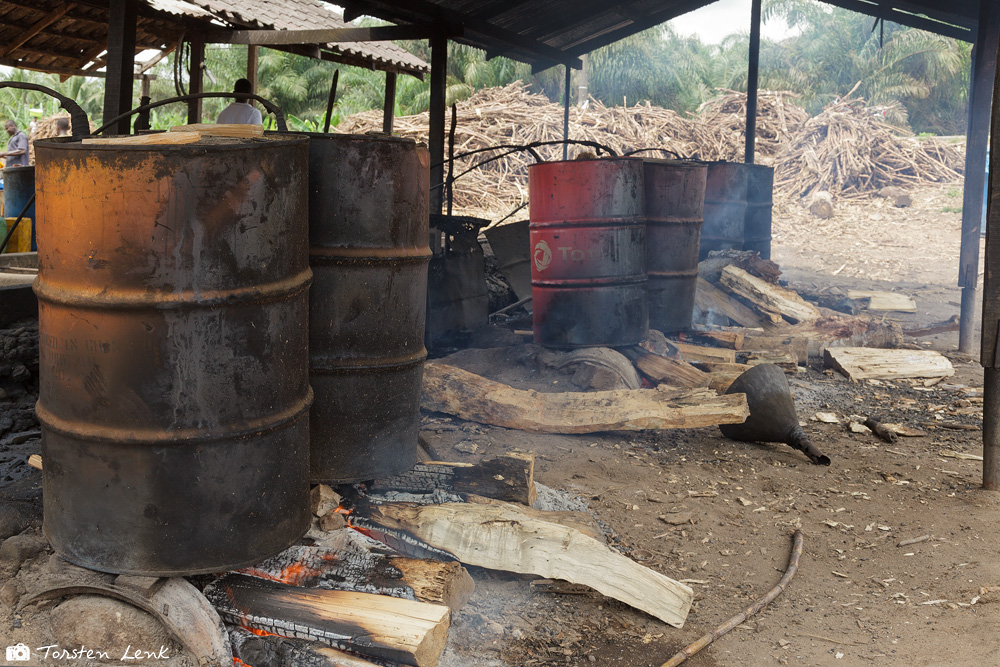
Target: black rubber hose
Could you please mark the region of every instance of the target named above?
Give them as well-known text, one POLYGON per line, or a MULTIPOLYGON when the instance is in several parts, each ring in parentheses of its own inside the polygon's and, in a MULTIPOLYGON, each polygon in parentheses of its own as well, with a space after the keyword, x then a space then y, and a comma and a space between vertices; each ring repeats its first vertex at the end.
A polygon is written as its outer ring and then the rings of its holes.
POLYGON ((261 103, 269 113, 274 114, 279 132, 287 132, 287 127, 283 113, 277 105, 257 95, 248 93, 218 92, 204 92, 174 97, 144 105, 138 107, 115 117, 96 130, 93 134, 98 134, 112 126, 122 119, 140 112, 168 104, 195 99, 218 97, 232 98, 239 97, 251 98, 261 103))
POLYGON ((89 122, 86 112, 73 100, 47 87, 32 83, 9 81, 4 81, 0 83, 0 88, 12 88, 30 90, 43 93, 55 98, 60 102, 61 107, 71 114, 72 137, 82 137, 90 135, 89 122))
POLYGON ((0 246, 0 253, 3 253, 11 237, 23 218, 25 214, 35 201, 35 195, 33 194, 23 208, 13 224, 8 230, 0 246))

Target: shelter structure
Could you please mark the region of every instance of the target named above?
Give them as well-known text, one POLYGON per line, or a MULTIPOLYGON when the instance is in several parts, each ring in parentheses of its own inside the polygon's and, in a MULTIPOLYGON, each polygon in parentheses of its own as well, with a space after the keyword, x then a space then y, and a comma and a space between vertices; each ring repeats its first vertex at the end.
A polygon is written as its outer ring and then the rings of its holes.
MULTIPOLYGON (((371 46, 367 43, 403 38, 431 40, 431 88, 429 140, 432 184, 444 181, 445 98, 448 39, 485 50, 488 56, 504 56, 531 64, 536 71, 559 65, 565 67, 567 136, 570 70, 581 66, 581 55, 709 4, 715 0, 629 0, 613 3, 602 0, 337 0, 345 8, 344 21, 371 15, 395 25, 363 29, 345 26, 317 0, 45 0, 32 5, 25 0, 0 0, 0 37, 8 41, 0 50, 0 64, 67 74, 91 72, 104 64, 107 71, 105 118, 130 108, 135 49, 152 45, 165 53, 186 38, 192 40, 191 92, 199 92, 204 42, 262 44, 354 64, 360 60, 378 69, 421 75, 426 69, 390 45, 371 46)), ((872 16, 876 21, 891 21, 974 43, 971 79, 959 280, 962 289, 960 350, 970 354, 975 346, 973 324, 978 302, 979 243, 987 148, 1000 38, 1000 8, 994 0, 822 0, 830 4, 872 16)), ((984 486, 1000 490, 1000 282, 993 277, 1000 268, 987 261, 981 358, 986 369, 984 486)), ((751 0, 746 162, 753 162, 762 0, 751 0)), ((1000 206, 990 206, 986 259, 1000 257, 1000 206)), ((393 81, 387 80, 385 128, 390 129, 393 81)), ((195 122, 200 114, 200 105, 191 103, 188 116, 195 122)), ((441 210, 441 187, 431 207, 441 210)), ((991 200, 1000 202, 1000 187, 993 187, 991 200)), ((1000 161, 1000 149, 992 151, 993 159, 1000 161)), ((989 173, 1000 174, 999 163, 989 173)))

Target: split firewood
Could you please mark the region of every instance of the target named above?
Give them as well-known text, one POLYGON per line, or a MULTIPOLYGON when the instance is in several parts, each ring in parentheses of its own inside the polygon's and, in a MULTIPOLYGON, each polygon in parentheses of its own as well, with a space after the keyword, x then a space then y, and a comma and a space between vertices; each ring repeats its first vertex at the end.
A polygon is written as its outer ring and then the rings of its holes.
POLYGON ((43 469, 42 457, 37 454, 33 454, 29 456, 29 457, 27 462, 29 466, 39 470, 43 469))
POLYGON ((882 291, 856 290, 850 289, 848 293, 848 298, 861 302, 864 308, 875 311, 892 311, 916 313, 916 303, 912 298, 906 295, 893 292, 882 291))
POLYGON ((958 315, 954 315, 946 321, 937 324, 922 328, 905 330, 903 332, 906 336, 915 337, 920 337, 960 330, 960 319, 958 315))
POLYGON ((753 310, 700 276, 697 280, 696 295, 696 307, 703 312, 717 312, 725 316, 736 325, 751 328, 762 328, 766 330, 773 330, 775 326, 769 319, 765 319, 753 310))
POLYGON ((633 362, 642 374, 655 382, 678 387, 695 388, 700 388, 708 386, 709 378, 706 373, 699 370, 688 362, 663 356, 646 350, 638 346, 631 346, 620 350, 625 356, 633 362))
POLYGON ((458 494, 476 494, 510 502, 515 502, 530 506, 535 502, 537 495, 533 477, 534 471, 534 453, 509 452, 501 456, 472 464, 431 461, 419 463, 409 470, 391 478, 376 480, 369 486, 370 492, 400 491, 412 493, 426 494, 441 491, 458 494))
POLYGON ((688 428, 729 423, 742 423, 749 414, 744 394, 719 396, 709 389, 689 390, 666 388, 575 393, 542 393, 532 390, 520 390, 444 364, 430 362, 425 365, 421 408, 431 411, 448 413, 468 420, 531 432, 574 434, 618 430, 688 428))
POLYGON ((295 545, 278 554, 251 567, 237 570, 241 574, 314 589, 357 591, 404 598, 434 604, 443 604, 455 612, 466 604, 474 591, 474 582, 466 570, 459 563, 426 559, 410 558, 398 555, 383 544, 354 530, 341 530, 321 537, 317 546, 295 545))
POLYGON ((193 143, 199 141, 202 136, 200 132, 159 132, 149 134, 126 136, 118 136, 82 139, 81 143, 87 145, 119 145, 123 146, 136 145, 173 145, 193 143))
POLYGON ((681 342, 699 345, 712 346, 734 350, 741 350, 744 344, 745 335, 743 331, 695 331, 693 330, 677 334, 677 338, 681 342))
POLYGON ((199 132, 203 135, 210 136, 241 137, 239 138, 259 137, 263 136, 264 128, 262 124, 227 124, 205 123, 197 123, 171 127, 169 132, 199 132))
POLYGON ((820 313, 815 307, 804 300, 795 292, 770 283, 733 266, 727 266, 722 271, 720 283, 735 294, 753 303, 763 314, 776 313, 793 324, 813 322, 821 317, 820 313))
POLYGON ((371 520, 387 528, 405 531, 435 547, 452 554, 463 563, 493 569, 532 574, 590 586, 599 592, 643 611, 675 627, 682 627, 693 600, 693 591, 686 586, 639 564, 574 529, 530 517, 511 505, 449 504, 417 506, 397 504, 384 504, 372 508, 371 520))
POLYGON ((268 580, 230 573, 210 584, 204 591, 205 596, 223 617, 231 623, 288 637, 317 641, 340 649, 420 667, 434 667, 446 643, 450 614, 448 607, 386 596, 359 592, 307 589, 268 580))
POLYGON ((270 635, 266 636, 249 635, 235 651, 243 665, 258 667, 379 667, 381 665, 316 642, 270 635))
POLYGON ((707 362, 736 363, 736 352, 732 349, 725 349, 714 347, 708 347, 679 342, 674 342, 675 346, 677 347, 685 361, 692 362, 707 362))
POLYGON ((708 362, 699 362, 694 365, 707 373, 709 377, 709 387, 721 394, 724 394, 732 383, 741 375, 752 367, 746 364, 736 363, 708 362))
POLYGON ((891 350, 856 347, 828 347, 824 353, 825 365, 839 371, 851 380, 948 377, 956 373, 950 361, 940 353, 930 350, 891 350))
MULTIPOLYGON (((532 518, 559 524, 576 530, 603 543, 607 542, 605 533, 593 516, 587 512, 581 511, 564 511, 538 510, 522 504, 508 503, 516 506, 518 511, 532 518)), ((503 501, 473 494, 469 494, 465 498, 467 502, 486 505, 503 505, 508 504, 503 501)))
POLYGON ((895 443, 898 439, 898 434, 879 420, 872 416, 868 416, 863 423, 866 426, 882 440, 889 443, 895 443))
POLYGON ((810 339, 807 335, 799 334, 782 335, 774 334, 769 334, 747 331, 745 335, 743 350, 744 353, 786 352, 794 354, 798 363, 802 365, 808 363, 810 348, 810 339))
POLYGON ((797 372, 799 364, 797 356, 794 352, 788 351, 762 351, 758 352, 751 352, 739 355, 747 365, 752 366, 763 364, 773 364, 781 368, 787 372, 797 372))

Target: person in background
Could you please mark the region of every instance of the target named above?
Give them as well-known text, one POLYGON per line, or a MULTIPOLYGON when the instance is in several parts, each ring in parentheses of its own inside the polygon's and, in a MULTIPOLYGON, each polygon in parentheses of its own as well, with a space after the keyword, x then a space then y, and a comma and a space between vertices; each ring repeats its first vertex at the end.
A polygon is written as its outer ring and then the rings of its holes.
POLYGON ((19 131, 14 121, 8 120, 5 124, 6 131, 10 137, 6 152, 0 153, 0 158, 5 158, 5 167, 25 166, 29 166, 29 157, 28 153, 29 143, 28 137, 23 131, 19 131))
POLYGON ((245 95, 252 93, 252 85, 248 79, 242 78, 235 81, 233 91, 236 96, 236 100, 222 111, 218 117, 216 122, 220 124, 262 124, 262 115, 252 104, 245 95))
POLYGON ((70 119, 67 117, 60 117, 56 119, 56 126, 57 136, 65 136, 70 134, 70 119))

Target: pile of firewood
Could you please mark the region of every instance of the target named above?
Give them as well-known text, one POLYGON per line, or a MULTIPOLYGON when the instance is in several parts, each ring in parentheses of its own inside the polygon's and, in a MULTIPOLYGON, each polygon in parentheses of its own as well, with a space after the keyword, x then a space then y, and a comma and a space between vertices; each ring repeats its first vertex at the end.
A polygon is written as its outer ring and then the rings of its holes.
MULTIPOLYGON (((791 101, 799 95, 786 91, 759 91, 757 103, 756 140, 756 152, 759 162, 771 165, 773 159, 783 151, 802 126, 810 117, 806 111, 791 101)), ((728 90, 727 93, 704 103, 698 110, 699 120, 714 128, 726 130, 716 135, 725 143, 715 146, 710 152, 720 159, 742 162, 745 150, 747 94, 728 90)))
POLYGON ((29 140, 29 159, 31 164, 35 164, 34 153, 34 141, 58 136, 57 122, 59 118, 65 118, 69 119, 69 114, 65 112, 61 112, 52 116, 36 121, 31 129, 29 140))
POLYGON ((774 183, 775 190, 799 197, 806 197, 815 192, 827 192, 836 197, 868 196, 887 186, 912 186, 927 182, 960 182, 964 151, 962 146, 937 142, 922 142, 886 122, 877 110, 869 107, 860 98, 834 103, 804 124, 787 151, 778 157, 774 183))

